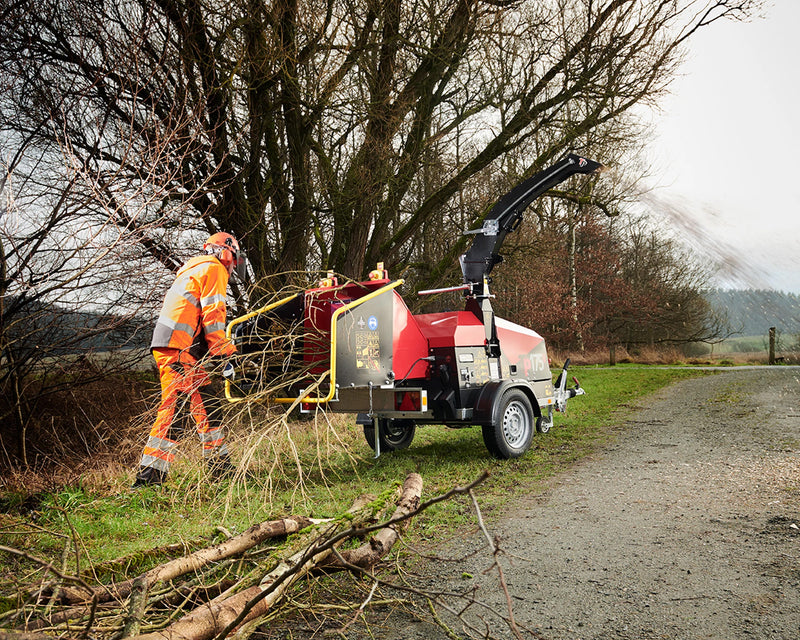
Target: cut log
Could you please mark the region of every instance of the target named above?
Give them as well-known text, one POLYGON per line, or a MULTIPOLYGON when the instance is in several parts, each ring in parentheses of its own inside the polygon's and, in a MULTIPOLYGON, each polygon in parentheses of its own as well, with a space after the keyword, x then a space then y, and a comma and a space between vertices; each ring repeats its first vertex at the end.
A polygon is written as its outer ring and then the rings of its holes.
MULTIPOLYGON (((255 524, 244 532, 217 545, 199 550, 189 555, 175 559, 152 569, 138 577, 120 583, 100 586, 93 588, 99 602, 106 602, 114 599, 123 600, 129 596, 137 579, 147 589, 159 582, 165 582, 200 569, 212 563, 241 554, 268 539, 295 533, 310 525, 320 521, 298 516, 255 524)), ((89 602, 85 589, 62 588, 60 601, 65 604, 79 604, 89 602)))
POLYGON ((417 474, 409 474, 406 479, 403 491, 392 516, 385 527, 381 528, 374 536, 358 548, 339 551, 326 560, 320 567, 332 567, 353 565, 362 568, 367 568, 376 564, 386 555, 396 542, 400 534, 408 525, 409 521, 407 517, 419 507, 422 488, 422 478, 417 474))
POLYGON ((210 640, 233 624, 238 625, 266 614, 269 610, 297 580, 304 576, 318 561, 331 553, 331 549, 326 549, 317 554, 307 551, 303 551, 282 562, 270 573, 262 584, 251 587, 212 605, 205 605, 196 610, 162 631, 138 636, 136 640, 210 640))

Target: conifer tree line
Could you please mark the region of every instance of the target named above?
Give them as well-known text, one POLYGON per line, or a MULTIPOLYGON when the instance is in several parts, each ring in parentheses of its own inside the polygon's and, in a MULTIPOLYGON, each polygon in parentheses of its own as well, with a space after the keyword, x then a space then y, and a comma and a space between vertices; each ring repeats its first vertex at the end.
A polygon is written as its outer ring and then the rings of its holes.
POLYGON ((678 70, 688 38, 721 20, 747 20, 758 8, 758 0, 153 0, 4 0, 0 6, 0 184, 3 194, 0 254, 2 385, 20 386, 28 365, 51 353, 42 324, 52 325, 52 307, 108 314, 107 332, 137 316, 151 319, 172 273, 213 230, 229 230, 241 240, 251 263, 255 288, 234 290, 240 305, 307 274, 331 270, 358 280, 382 260, 393 277, 405 277, 412 289, 459 283, 458 256, 492 204, 515 184, 573 151, 614 168, 599 178, 570 180, 531 208, 494 286, 510 319, 534 325, 547 309, 539 330, 565 348, 586 348, 616 340, 633 344, 696 339, 716 330, 696 294, 704 284, 702 273, 665 238, 628 217, 637 181, 648 171, 636 162, 647 138, 635 110, 657 105, 678 70))
POLYGON ((800 294, 761 289, 727 290, 715 289, 708 292, 705 296, 714 309, 727 311, 731 328, 736 334, 744 336, 766 336, 771 326, 786 337, 795 336, 795 342, 800 343, 800 294))

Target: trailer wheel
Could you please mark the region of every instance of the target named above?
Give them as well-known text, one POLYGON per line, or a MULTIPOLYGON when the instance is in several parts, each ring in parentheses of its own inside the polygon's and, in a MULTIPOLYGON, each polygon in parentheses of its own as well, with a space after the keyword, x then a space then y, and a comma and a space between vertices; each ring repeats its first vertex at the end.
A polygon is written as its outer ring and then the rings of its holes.
MULTIPOLYGON (((378 418, 381 439, 380 446, 382 452, 394 451, 408 448, 413 440, 415 433, 416 426, 413 420, 405 419, 396 419, 378 418)), ((365 424, 363 428, 365 439, 371 448, 375 449, 375 439, 374 426, 371 424, 365 424)))
POLYGON ((483 436, 486 447, 492 456, 501 459, 515 458, 524 454, 530 446, 535 427, 535 416, 530 401, 525 393, 517 389, 510 389, 501 395, 496 404, 493 413, 493 424, 483 426, 483 436))

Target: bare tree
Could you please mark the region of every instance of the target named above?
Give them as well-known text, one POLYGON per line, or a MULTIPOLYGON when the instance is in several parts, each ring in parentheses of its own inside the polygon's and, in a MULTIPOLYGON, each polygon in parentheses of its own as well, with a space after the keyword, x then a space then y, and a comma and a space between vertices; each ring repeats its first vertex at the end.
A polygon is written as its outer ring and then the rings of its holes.
POLYGON ((244 239, 258 275, 291 269, 332 268, 355 277, 378 258, 398 268, 411 260, 423 224, 452 208, 454 197, 485 170, 499 171, 509 150, 525 148, 524 160, 515 173, 524 174, 551 161, 568 149, 585 146, 587 134, 663 93, 680 58, 681 43, 699 27, 722 17, 744 17, 755 1, 554 0, 545 3, 516 0, 430 0, 422 2, 280 1, 117 0, 111 3, 39 3, 17 0, 3 10, 0 56, 15 108, 2 114, 5 126, 36 146, 68 145, 105 194, 154 180, 167 188, 145 222, 160 227, 142 236, 143 246, 157 259, 170 264, 162 250, 175 251, 190 235, 158 245, 162 228, 228 228, 244 239), (176 220, 171 213, 176 202, 192 215, 176 220), (434 148, 439 171, 428 174, 434 148))
POLYGON ((684 250, 671 238, 645 218, 621 214, 619 218, 608 219, 598 211, 587 211, 577 218, 557 216, 540 221, 539 228, 523 236, 521 243, 511 248, 508 261, 499 269, 517 277, 503 277, 498 292, 497 311, 510 319, 530 324, 545 333, 553 346, 563 349, 604 349, 619 344, 631 352, 644 346, 678 345, 721 338, 727 333, 725 320, 714 313, 702 294, 708 278, 707 269, 684 250), (574 271, 568 268, 574 259, 574 271), (563 228, 569 229, 566 240, 563 228))
MULTIPOLYGON (((29 347, 39 344, 49 356, 60 354, 56 334, 30 334, 34 316, 47 317, 57 303, 123 318, 152 310, 169 275, 210 230, 232 230, 247 248, 255 275, 329 268, 357 278, 376 261, 424 286, 449 274, 463 245, 462 230, 478 226, 485 211, 507 188, 573 148, 590 155, 599 148, 604 163, 619 163, 626 149, 600 143, 611 128, 624 124, 634 106, 654 102, 665 90, 680 60, 683 42, 698 29, 722 18, 743 19, 759 4, 758 0, 548 0, 388 0, 275 0, 114 0, 110 2, 7 0, 0 8, 0 136, 5 201, 2 254, 3 376, 17 401, 31 393, 21 382, 36 361, 29 347)), ((591 193, 592 206, 613 201, 613 194, 591 193)))
MULTIPOLYGON (((149 211, 163 196, 157 180, 122 182, 117 175, 91 170, 71 146, 61 147, 59 156, 43 148, 35 155, 33 142, 9 134, 7 139, 19 143, 18 152, 4 162, 1 187, 6 197, 0 220, 0 321, 0 465, 31 467, 40 454, 53 454, 52 444, 58 443, 61 448, 74 436, 89 454, 92 448, 71 416, 51 411, 43 422, 44 411, 57 395, 126 372, 145 357, 150 338, 151 318, 160 302, 168 272, 151 258, 156 254, 171 267, 180 265, 175 253, 164 249, 164 242, 153 237, 164 232, 145 222, 149 211), (149 255, 142 252, 143 243, 151 249, 149 255)), ((89 415, 107 399, 99 398, 76 411, 91 423, 89 415)), ((107 420, 126 423, 128 416, 106 415, 107 420)))
POLYGON ((707 266, 700 263, 687 251, 681 248, 675 240, 656 230, 641 219, 626 226, 621 234, 625 249, 620 261, 619 275, 628 285, 632 297, 638 301, 636 308, 622 313, 609 313, 597 323, 609 335, 609 340, 630 349, 641 345, 670 344, 683 344, 717 339, 728 334, 725 319, 714 313, 702 294, 708 280, 707 266))
POLYGON ((43 401, 66 390, 125 371, 142 359, 149 338, 139 315, 143 304, 152 303, 152 282, 141 288, 151 264, 143 260, 137 239, 120 226, 108 224, 109 212, 77 186, 86 178, 78 170, 63 180, 53 180, 60 172, 41 158, 29 167, 5 167, 7 202, 0 221, 0 387, 3 399, 0 404, 0 465, 33 464, 36 456, 29 444, 53 439, 53 430, 67 440, 75 425, 63 424, 62 416, 55 416, 47 434, 37 433, 43 401))

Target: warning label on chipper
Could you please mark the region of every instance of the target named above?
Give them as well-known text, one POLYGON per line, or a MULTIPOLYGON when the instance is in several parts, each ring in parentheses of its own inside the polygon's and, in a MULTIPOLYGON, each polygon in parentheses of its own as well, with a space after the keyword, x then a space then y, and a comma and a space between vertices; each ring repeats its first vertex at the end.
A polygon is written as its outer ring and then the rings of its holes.
POLYGON ((355 333, 356 345, 356 368, 379 371, 380 349, 379 334, 373 331, 358 331, 355 333))

